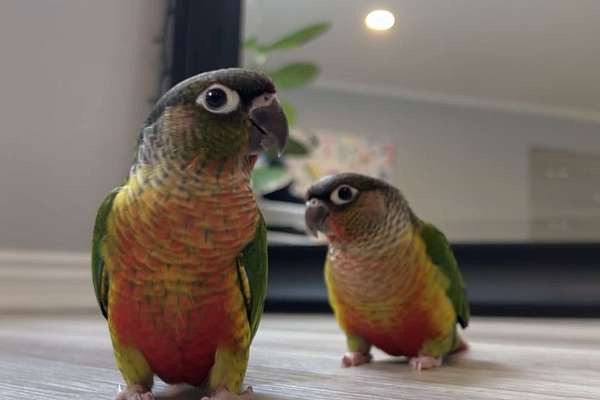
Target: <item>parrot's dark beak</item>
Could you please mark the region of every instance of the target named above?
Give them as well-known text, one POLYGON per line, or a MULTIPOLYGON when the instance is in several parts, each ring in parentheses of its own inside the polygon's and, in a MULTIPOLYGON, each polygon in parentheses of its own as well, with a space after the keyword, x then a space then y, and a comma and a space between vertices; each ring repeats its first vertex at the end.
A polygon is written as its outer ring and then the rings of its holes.
POLYGON ((249 117, 252 124, 250 142, 250 154, 256 154, 274 147, 277 147, 278 155, 282 154, 286 146, 288 138, 288 125, 286 117, 274 93, 266 93, 255 98, 252 102, 249 112, 249 117))
POLYGON ((326 221, 330 214, 329 210, 325 204, 321 200, 313 198, 306 202, 305 220, 307 228, 311 232, 313 236, 317 237, 319 231, 325 233, 327 230, 327 225, 326 221))

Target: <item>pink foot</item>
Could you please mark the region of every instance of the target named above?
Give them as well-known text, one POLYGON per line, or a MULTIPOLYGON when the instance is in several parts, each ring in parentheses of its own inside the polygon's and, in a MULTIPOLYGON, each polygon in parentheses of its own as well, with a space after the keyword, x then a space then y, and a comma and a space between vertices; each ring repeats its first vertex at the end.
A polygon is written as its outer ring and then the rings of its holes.
POLYGON ((440 357, 437 358, 429 356, 421 355, 422 356, 414 357, 410 358, 409 363, 410 368, 413 370, 419 371, 423 369, 429 369, 441 366, 442 364, 442 358, 440 357))
POLYGON ((213 396, 208 397, 207 395, 200 400, 250 400, 252 396, 253 390, 251 386, 247 386, 249 387, 239 395, 230 392, 224 389, 217 390, 213 396))
POLYGON ((150 390, 141 385, 129 385, 124 390, 119 386, 119 392, 117 395, 116 400, 155 400, 155 398, 150 390))
POLYGON ((372 359, 372 355, 368 353, 354 352, 346 352, 342 358, 342 367, 346 368, 354 366, 358 366, 362 364, 369 363, 372 359))

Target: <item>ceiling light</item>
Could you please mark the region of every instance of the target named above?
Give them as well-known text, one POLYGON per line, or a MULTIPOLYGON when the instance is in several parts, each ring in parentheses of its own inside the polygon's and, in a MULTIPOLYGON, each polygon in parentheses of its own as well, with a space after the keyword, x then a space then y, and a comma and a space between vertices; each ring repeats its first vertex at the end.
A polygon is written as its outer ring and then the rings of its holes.
POLYGON ((381 9, 373 10, 374 11, 369 12, 365 19, 365 23, 368 28, 373 30, 382 31, 390 29, 395 23, 395 18, 393 14, 389 11, 381 9))

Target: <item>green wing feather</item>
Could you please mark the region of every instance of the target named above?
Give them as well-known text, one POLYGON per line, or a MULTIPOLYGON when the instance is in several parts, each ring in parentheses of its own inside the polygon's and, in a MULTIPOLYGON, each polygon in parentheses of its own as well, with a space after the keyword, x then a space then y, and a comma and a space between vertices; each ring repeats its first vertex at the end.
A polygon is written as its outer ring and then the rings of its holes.
POLYGON ((422 238, 425 243, 427 250, 429 256, 435 265, 449 278, 450 284, 447 293, 454 307, 458 321, 463 328, 467 327, 470 316, 470 312, 468 300, 463 279, 456 260, 445 235, 432 224, 426 223, 417 219, 417 223, 422 238))
POLYGON ((251 331, 251 337, 253 338, 257 330, 262 315, 265 297, 267 292, 268 274, 267 233, 266 225, 261 214, 260 219, 254 238, 242 251, 238 257, 238 270, 242 292, 246 300, 246 308, 251 331), (244 277, 247 277, 249 293, 247 292, 244 277))
POLYGON ((109 194, 102 203, 97 214, 93 233, 92 248, 92 280, 97 300, 103 315, 107 318, 108 314, 109 277, 105 268, 105 264, 101 254, 101 246, 106 237, 107 231, 107 219, 110 214, 114 200, 120 189, 115 187, 109 194))

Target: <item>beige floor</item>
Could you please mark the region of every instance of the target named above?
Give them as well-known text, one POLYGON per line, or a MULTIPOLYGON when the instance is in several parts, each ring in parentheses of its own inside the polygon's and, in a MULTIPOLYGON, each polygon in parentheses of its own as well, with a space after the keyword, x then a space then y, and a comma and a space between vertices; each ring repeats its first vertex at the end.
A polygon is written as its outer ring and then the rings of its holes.
MULTIPOLYGON (((392 359, 381 353, 375 353, 376 362, 367 366, 349 369, 340 368, 340 356, 345 341, 330 317, 269 315, 264 320, 254 346, 246 382, 254 387, 256 399, 497 399, 600 399, 600 321, 556 320, 519 320, 474 318, 467 332, 472 348, 468 353, 451 358, 447 366, 434 371, 410 372, 404 360, 392 359)), ((100 316, 42 317, 13 315, 0 317, 0 399, 113 399, 120 377, 114 366, 105 324, 100 316)), ((199 398, 196 393, 187 392, 182 398, 199 398)), ((164 392, 164 385, 158 385, 157 392, 164 392)))

